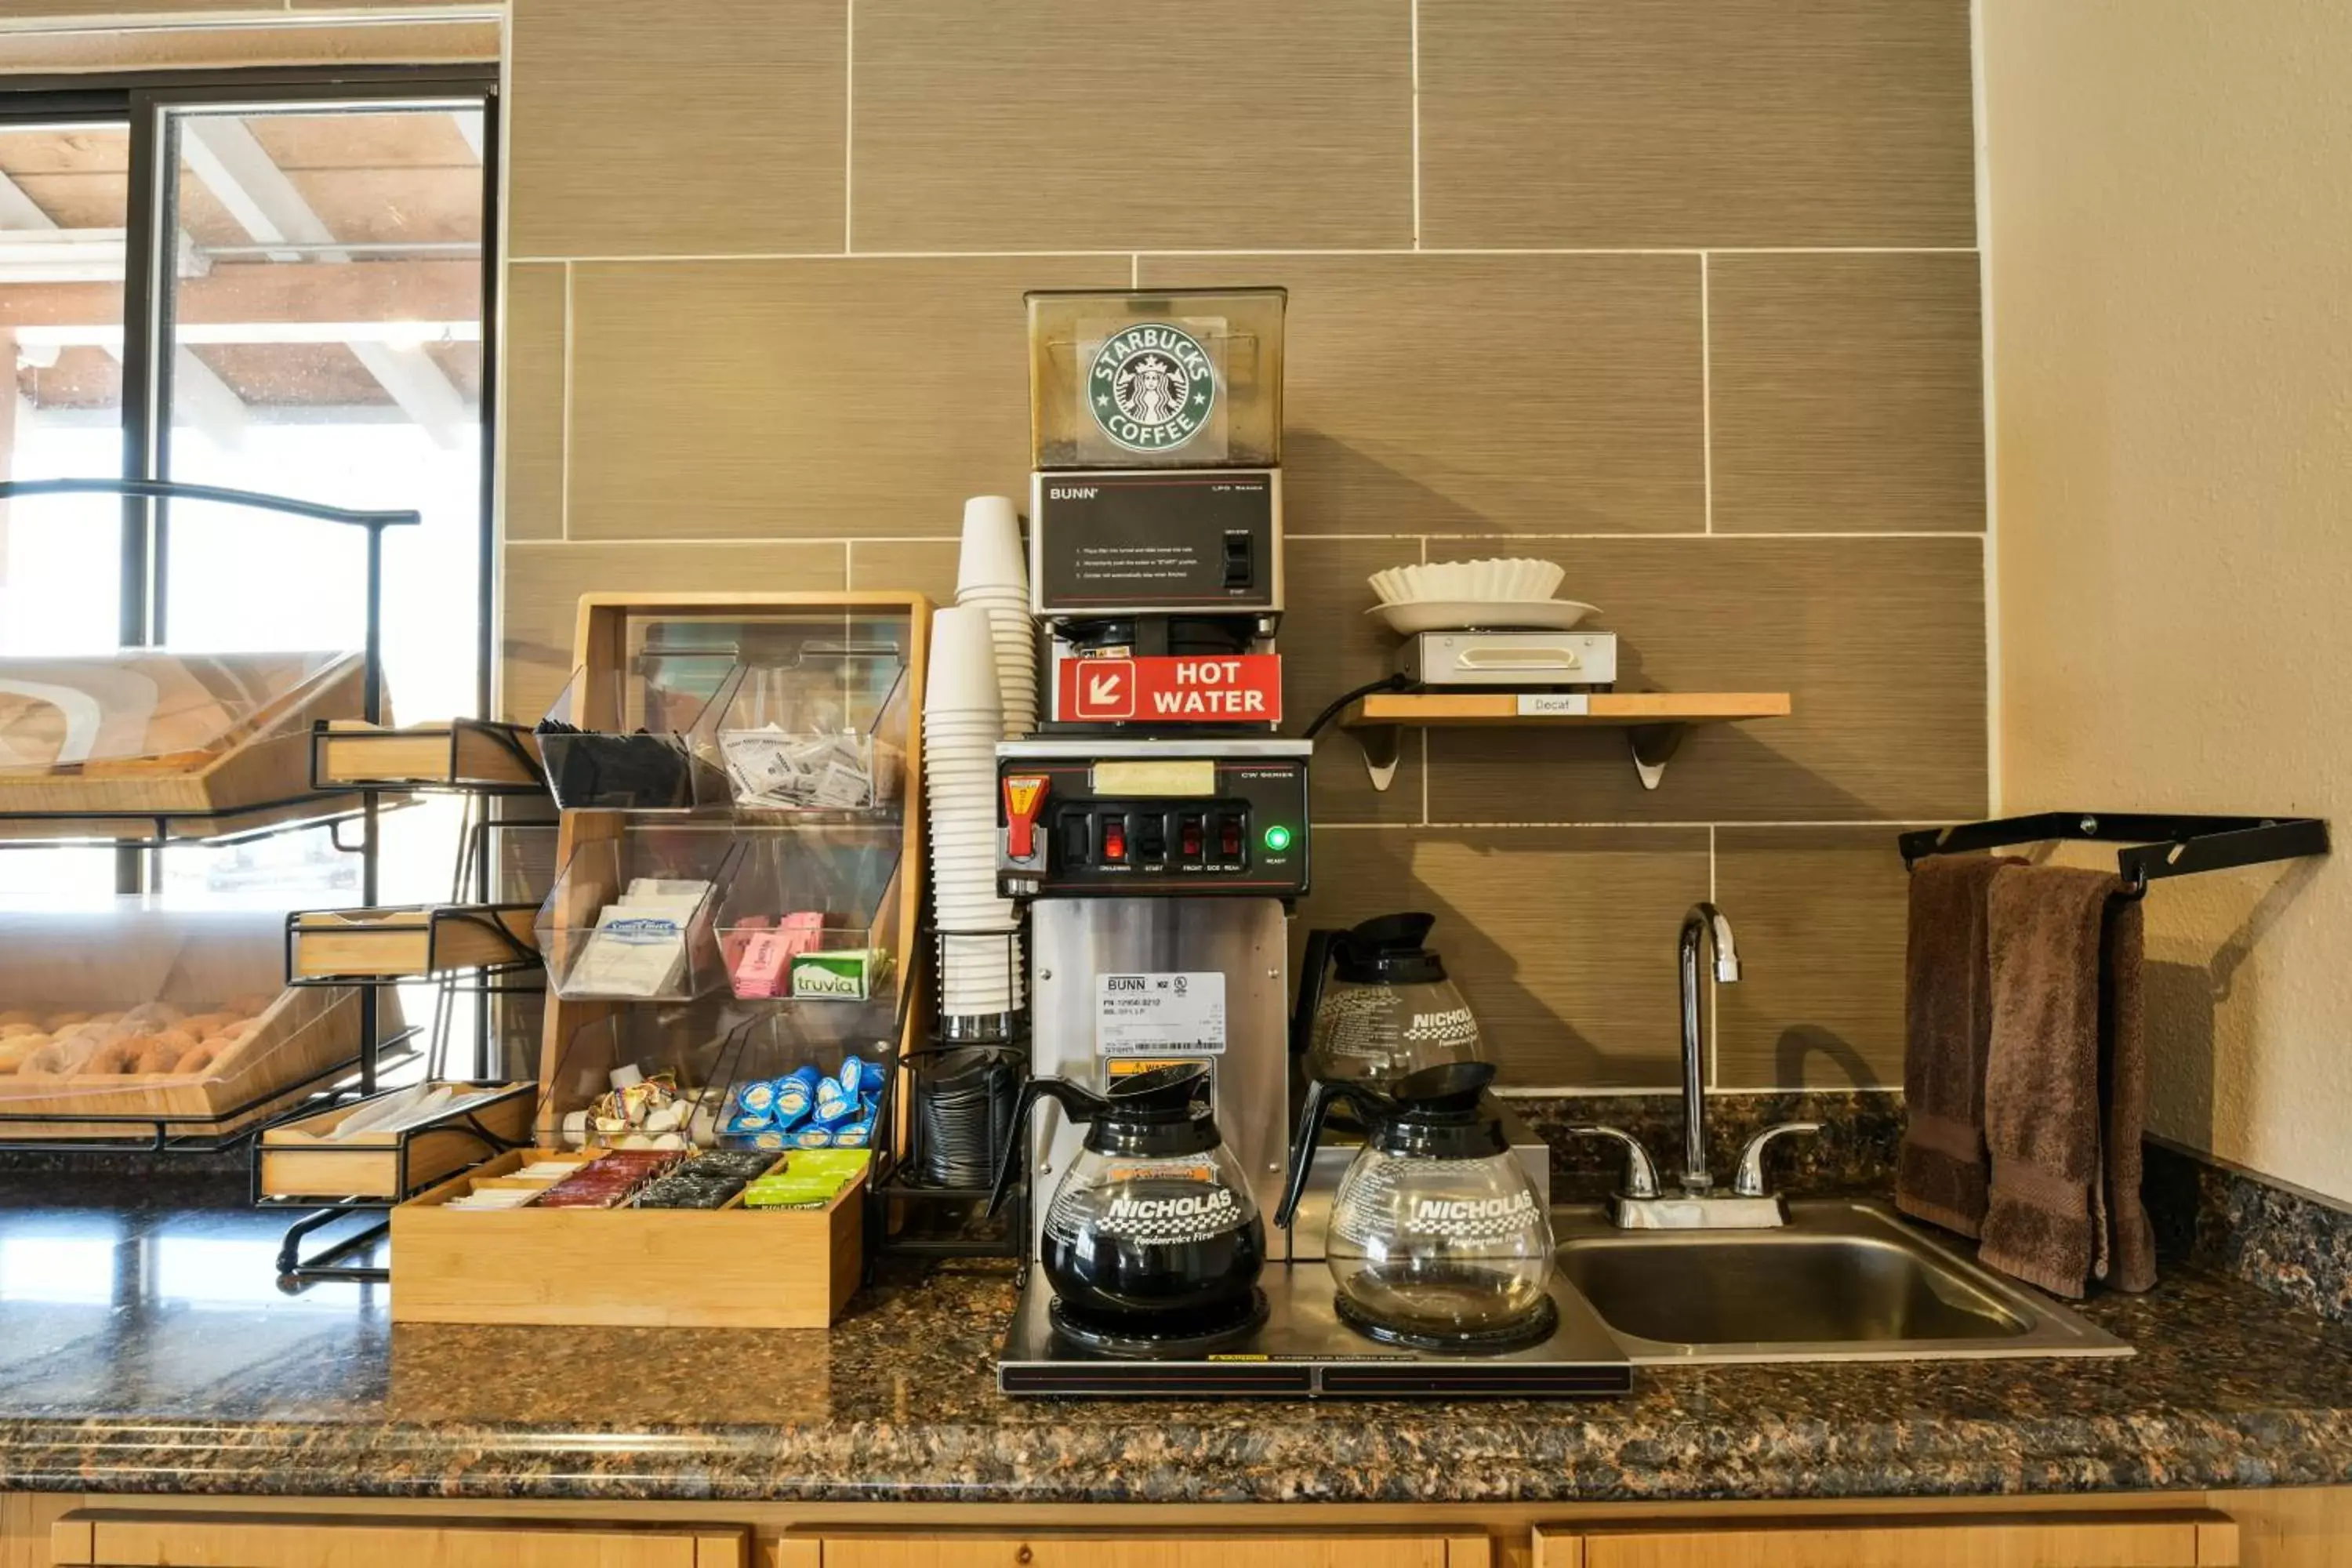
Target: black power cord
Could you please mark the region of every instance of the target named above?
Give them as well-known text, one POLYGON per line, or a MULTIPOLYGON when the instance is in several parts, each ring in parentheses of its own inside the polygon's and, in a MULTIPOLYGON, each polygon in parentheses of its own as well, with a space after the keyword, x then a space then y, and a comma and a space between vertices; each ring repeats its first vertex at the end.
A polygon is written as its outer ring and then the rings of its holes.
POLYGON ((1379 692, 1409 689, 1415 684, 1402 674, 1392 674, 1355 689, 1336 699, 1317 715, 1302 732, 1302 738, 1312 740, 1350 704, 1364 697, 1379 692))

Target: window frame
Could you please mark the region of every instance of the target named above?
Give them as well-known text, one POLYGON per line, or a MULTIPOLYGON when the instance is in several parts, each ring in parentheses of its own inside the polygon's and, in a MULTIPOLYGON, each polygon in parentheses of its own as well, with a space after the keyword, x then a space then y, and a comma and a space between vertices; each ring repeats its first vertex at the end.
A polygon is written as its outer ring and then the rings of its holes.
MULTIPOLYGON (((164 252, 175 202, 178 162, 170 142, 173 111, 253 103, 276 107, 310 100, 335 106, 439 98, 480 98, 483 108, 479 477, 478 507, 475 717, 491 714, 496 595, 499 329, 503 251, 501 89, 499 63, 457 63, 163 69, 91 76, 41 74, 0 78, 0 127, 73 124, 124 125, 128 144, 120 478, 168 479, 171 437, 173 301, 164 252)), ((122 647, 153 646, 164 641, 169 539, 168 502, 125 496, 122 502, 117 636, 122 647)), ((115 858, 118 893, 142 892, 158 871, 147 851, 124 848, 115 858)))
MULTIPOLYGON (((177 161, 167 145, 173 110, 227 108, 244 101, 277 107, 310 100, 336 106, 440 98, 480 98, 484 111, 481 273, 480 447, 475 716, 489 714, 493 678, 499 316, 502 274, 500 79, 497 62, 163 69, 102 76, 37 75, 0 79, 0 125, 123 124, 129 139, 120 478, 167 479, 171 439, 173 296, 163 252, 175 196, 177 161)), ((169 519, 163 503, 124 498, 118 634, 124 647, 151 646, 163 640, 169 519)))

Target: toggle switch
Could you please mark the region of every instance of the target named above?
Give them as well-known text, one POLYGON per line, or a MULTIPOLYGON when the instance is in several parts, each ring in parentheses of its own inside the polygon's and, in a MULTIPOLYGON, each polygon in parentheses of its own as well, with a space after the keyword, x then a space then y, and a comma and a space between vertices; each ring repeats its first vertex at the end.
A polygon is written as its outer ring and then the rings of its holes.
POLYGON ((1255 576, 1253 542, 1247 533, 1229 533, 1223 536, 1223 583, 1228 589, 1244 589, 1250 586, 1255 576))
POLYGON ((1106 863, 1125 863, 1128 857, 1127 833, 1124 818, 1117 816, 1104 817, 1101 827, 1101 858, 1106 863))
POLYGON ((1049 785, 1045 774, 1017 774, 1004 776, 1002 784, 1007 829, 1006 853, 1015 861, 1030 860, 1036 853, 1034 827, 1049 785))

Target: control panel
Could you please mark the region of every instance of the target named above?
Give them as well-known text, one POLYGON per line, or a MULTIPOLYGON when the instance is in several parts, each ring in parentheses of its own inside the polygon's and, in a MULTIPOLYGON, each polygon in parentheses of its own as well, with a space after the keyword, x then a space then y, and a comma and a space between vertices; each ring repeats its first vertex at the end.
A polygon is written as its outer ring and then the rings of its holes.
POLYGON ((1303 742, 1220 742, 1264 750, 1235 755, 1185 750, 1181 742, 1145 742, 1115 751, 1105 742, 1013 742, 999 747, 1000 891, 1006 897, 1238 896, 1295 898, 1307 886, 1307 759, 1303 742))
POLYGON ((1155 469, 1136 471, 1040 472, 1033 477, 1031 542, 1032 610, 1040 616, 1278 613, 1284 606, 1280 469, 1155 469))

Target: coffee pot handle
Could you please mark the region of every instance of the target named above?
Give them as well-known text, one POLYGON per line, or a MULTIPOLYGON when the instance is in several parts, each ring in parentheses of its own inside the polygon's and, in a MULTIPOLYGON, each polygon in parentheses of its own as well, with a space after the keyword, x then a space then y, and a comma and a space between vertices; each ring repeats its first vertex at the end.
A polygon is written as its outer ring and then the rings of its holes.
POLYGON ((1284 1199, 1274 1218, 1278 1226, 1288 1227, 1302 1196, 1332 1102, 1344 1099, 1356 1106, 1360 1115, 1364 1111, 1359 1090, 1350 1084, 1318 1079, 1309 1085, 1290 1153, 1289 1171, 1284 1199))
POLYGON ((1332 929, 1309 930, 1304 950, 1297 999, 1291 1021, 1289 1048, 1293 1057, 1305 1057, 1312 1043, 1313 1027, 1320 1003, 1334 943, 1347 938, 1346 931, 1332 929))
POLYGON ((1108 1101, 1076 1084, 1059 1076, 1031 1079, 1022 1087, 1011 1119, 1006 1145, 986 1213, 995 1215, 1008 1193, 1016 1170, 1024 1167, 1029 1157, 1027 1129, 1031 1111, 1038 1100, 1050 1097, 1062 1106, 1070 1121, 1088 1124, 1109 1109, 1108 1101))

